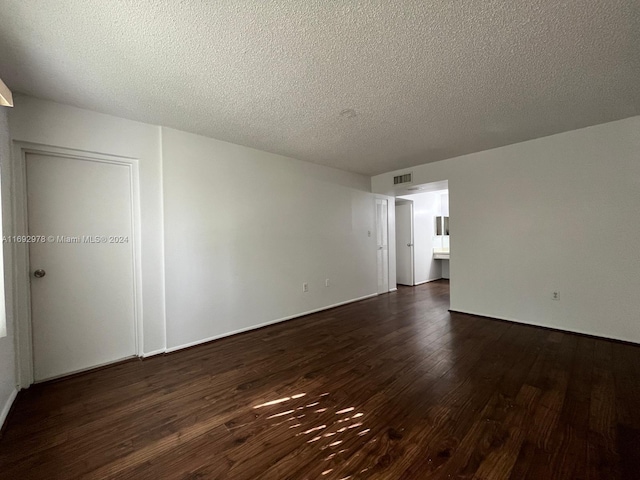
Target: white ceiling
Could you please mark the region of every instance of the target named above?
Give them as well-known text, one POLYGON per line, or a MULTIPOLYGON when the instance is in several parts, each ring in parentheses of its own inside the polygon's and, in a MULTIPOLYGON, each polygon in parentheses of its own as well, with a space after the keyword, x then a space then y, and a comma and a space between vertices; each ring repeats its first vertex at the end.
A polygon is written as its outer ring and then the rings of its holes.
POLYGON ((14 91, 115 115, 176 128, 351 171, 375 174, 640 114, 640 0, 515 0, 462 2, 447 0, 416 1, 242 0, 220 1, 134 0, 0 0, 0 76, 14 91), (349 109, 356 111, 356 117, 339 113, 349 109))

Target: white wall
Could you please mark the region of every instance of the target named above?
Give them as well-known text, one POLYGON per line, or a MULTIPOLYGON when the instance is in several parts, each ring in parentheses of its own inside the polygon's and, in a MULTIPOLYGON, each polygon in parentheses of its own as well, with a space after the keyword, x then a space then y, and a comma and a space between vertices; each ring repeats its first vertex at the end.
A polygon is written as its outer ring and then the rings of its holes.
POLYGON ((137 158, 139 162, 142 250, 141 254, 144 340, 144 354, 165 349, 164 306, 164 289, 162 215, 162 174, 160 128, 154 126, 24 96, 15 96, 15 106, 10 113, 10 127, 13 140, 91 152, 137 158))
MULTIPOLYGON (((16 96, 16 108, 10 114, 10 133, 14 141, 139 159, 142 232, 142 277, 144 353, 150 354, 182 346, 370 295, 376 293, 375 198, 371 193, 369 178, 211 139, 24 96, 16 96), (302 282, 308 282, 310 292, 302 293, 302 282), (330 287, 324 287, 325 278, 330 278, 330 287)), ((389 286, 396 286, 394 276, 389 286)))
MULTIPOLYGON (((568 330, 640 343, 640 295, 640 151, 640 116, 412 168, 415 184, 449 180, 451 239, 451 309, 568 330), (560 290, 560 301, 551 301, 551 292, 560 290)), ((373 192, 393 195, 392 177, 402 170, 372 177, 373 192)))
POLYGON ((373 294, 377 292, 374 196, 370 192, 369 178, 171 129, 162 128, 163 143, 167 333, 169 349, 187 345, 328 306, 373 294), (302 293, 302 282, 308 282, 310 292, 302 293), (324 285, 326 277, 330 280, 330 288, 324 285))
MULTIPOLYGON (((449 217, 449 197, 448 192, 441 195, 441 210, 440 214, 444 217, 449 217)), ((441 248, 450 249, 450 235, 443 235, 437 237, 435 244, 435 248, 441 248)), ((446 279, 450 279, 450 260, 440 260, 441 268, 441 274, 442 278, 446 279)))
MULTIPOLYGON (((6 292, 7 320, 7 335, 0 338, 0 428, 8 412, 16 391, 16 369, 14 349, 14 330, 11 298, 12 294, 12 273, 10 268, 5 270, 4 274, 5 292, 0 291, 0 296, 6 292)), ((8 109, 0 106, 0 175, 2 194, 2 221, 3 235, 7 235, 10 231, 11 212, 10 177, 7 173, 10 162, 10 147, 8 117, 8 109)), ((9 255, 9 249, 5 249, 4 265, 11 265, 11 259, 9 255)))
MULTIPOLYGON (((447 193, 443 193, 440 198, 441 210, 438 215, 445 217, 449 217, 449 200, 448 189, 447 193)), ((450 235, 440 235, 436 240, 435 244, 435 248, 441 248, 450 249, 450 235)))

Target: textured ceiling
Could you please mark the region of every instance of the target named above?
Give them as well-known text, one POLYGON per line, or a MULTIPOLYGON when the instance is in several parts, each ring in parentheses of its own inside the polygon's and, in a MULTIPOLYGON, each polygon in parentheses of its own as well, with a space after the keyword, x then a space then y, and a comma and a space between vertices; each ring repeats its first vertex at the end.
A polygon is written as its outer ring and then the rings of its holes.
POLYGON ((375 174, 640 114, 640 0, 621 0, 383 1, 275 0, 190 1, 164 0, 0 0, 0 76, 14 91, 132 119, 164 125, 355 172, 375 174))

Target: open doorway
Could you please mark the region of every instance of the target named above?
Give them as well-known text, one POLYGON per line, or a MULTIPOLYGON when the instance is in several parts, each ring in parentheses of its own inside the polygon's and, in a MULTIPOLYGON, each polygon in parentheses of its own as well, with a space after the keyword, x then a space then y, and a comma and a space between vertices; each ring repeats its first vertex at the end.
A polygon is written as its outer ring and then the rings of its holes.
POLYGON ((395 207, 396 211, 396 274, 397 284, 411 286, 415 285, 415 269, 414 246, 414 222, 413 201, 409 199, 401 199, 397 198, 395 207))
POLYGON ((450 257, 449 204, 448 181, 435 183, 409 187, 407 190, 415 193, 404 194, 396 196, 396 234, 397 278, 399 284, 413 286, 441 279, 450 279, 449 261, 450 257))

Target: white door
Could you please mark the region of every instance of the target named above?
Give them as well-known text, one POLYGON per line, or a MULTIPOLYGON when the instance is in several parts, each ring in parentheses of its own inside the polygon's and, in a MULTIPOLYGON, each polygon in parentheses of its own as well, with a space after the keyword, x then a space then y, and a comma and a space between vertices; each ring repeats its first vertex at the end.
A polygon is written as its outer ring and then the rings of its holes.
POLYGON ((36 381, 55 377, 115 361, 135 355, 134 270, 132 228, 132 180, 129 166, 38 154, 26 154, 28 233, 35 241, 29 244, 34 377, 36 381))
POLYGON ((376 199, 376 226, 377 248, 377 266, 378 294, 389 292, 389 262, 388 239, 388 200, 384 199, 376 199))
POLYGON ((405 203, 396 206, 396 251, 397 273, 397 284, 414 286, 414 280, 413 240, 413 207, 412 203, 405 203))

